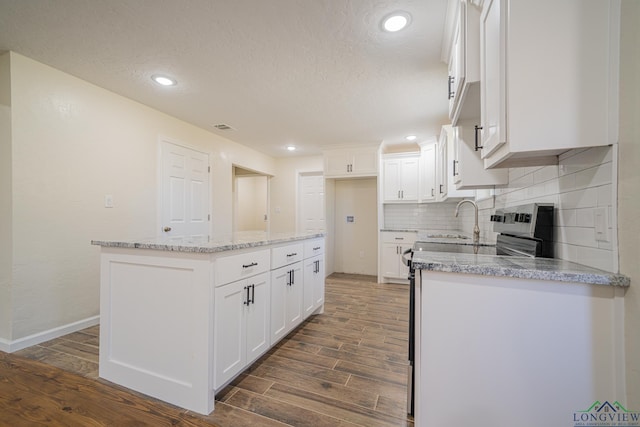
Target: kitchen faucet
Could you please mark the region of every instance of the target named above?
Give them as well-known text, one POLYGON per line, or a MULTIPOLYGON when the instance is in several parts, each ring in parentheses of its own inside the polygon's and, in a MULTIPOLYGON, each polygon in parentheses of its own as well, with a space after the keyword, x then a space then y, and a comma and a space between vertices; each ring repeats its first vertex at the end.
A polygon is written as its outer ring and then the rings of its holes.
POLYGON ((478 246, 480 238, 480 230, 478 224, 478 207, 475 202, 471 200, 466 199, 459 202, 456 207, 455 212, 455 216, 458 217, 459 207, 464 203, 470 203, 474 206, 475 210, 475 223, 473 231, 473 244, 478 246))

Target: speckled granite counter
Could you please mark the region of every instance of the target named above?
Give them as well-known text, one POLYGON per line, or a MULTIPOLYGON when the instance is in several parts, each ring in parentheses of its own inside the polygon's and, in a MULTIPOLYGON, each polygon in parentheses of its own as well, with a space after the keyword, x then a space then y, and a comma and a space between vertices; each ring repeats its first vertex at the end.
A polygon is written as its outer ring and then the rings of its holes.
POLYGON ((324 233, 271 233, 255 231, 249 232, 239 232, 225 237, 209 239, 207 238, 159 238, 141 239, 128 241, 120 240, 109 241, 99 240, 92 240, 91 244, 106 247, 156 250, 165 251, 199 253, 210 253, 249 248, 323 237, 324 233))
POLYGON ((545 280, 626 287, 630 285, 630 280, 627 276, 611 273, 575 263, 558 259, 516 257, 489 255, 480 255, 424 251, 413 253, 413 266, 418 270, 425 270, 466 274, 470 274, 540 280, 545 280))

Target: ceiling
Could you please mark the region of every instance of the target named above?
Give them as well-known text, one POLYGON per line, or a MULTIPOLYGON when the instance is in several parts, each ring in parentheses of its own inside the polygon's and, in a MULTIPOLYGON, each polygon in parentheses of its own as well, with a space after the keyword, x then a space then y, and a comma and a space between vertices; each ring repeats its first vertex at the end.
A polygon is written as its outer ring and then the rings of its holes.
POLYGON ((297 147, 296 154, 311 155, 331 146, 378 143, 393 145, 403 144, 405 135, 416 134, 419 142, 438 135, 440 126, 448 122, 446 91, 447 66, 441 61, 442 40, 447 6, 447 0, 63 0, 0 0, 0 51, 14 51, 274 157, 292 155, 284 148, 291 143, 297 147), (382 32, 379 25, 384 16, 398 10, 409 12, 412 18, 409 27, 397 33, 382 32), (165 88, 153 83, 150 76, 163 72, 177 79, 177 86, 165 88), (222 123, 232 126, 232 130, 220 131, 213 126, 222 123))

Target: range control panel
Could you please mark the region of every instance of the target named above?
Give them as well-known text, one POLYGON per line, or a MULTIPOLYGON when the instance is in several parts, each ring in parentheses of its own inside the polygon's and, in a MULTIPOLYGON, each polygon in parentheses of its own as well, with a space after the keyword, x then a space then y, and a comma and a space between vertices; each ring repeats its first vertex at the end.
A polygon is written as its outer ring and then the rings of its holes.
POLYGON ((554 206, 551 204, 532 203, 530 204, 522 205, 500 209, 497 209, 490 219, 493 224, 493 231, 504 234, 526 237, 538 237, 542 234, 549 234, 547 229, 553 227, 554 206))

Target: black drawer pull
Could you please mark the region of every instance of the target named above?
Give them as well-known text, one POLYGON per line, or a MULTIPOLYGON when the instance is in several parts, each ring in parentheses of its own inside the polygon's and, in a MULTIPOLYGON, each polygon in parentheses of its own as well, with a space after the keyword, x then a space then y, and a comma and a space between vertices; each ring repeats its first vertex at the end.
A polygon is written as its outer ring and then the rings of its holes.
POLYGON ((322 248, 320 247, 314 247, 313 249, 314 251, 319 250, 322 248))
POLYGON ((289 254, 285 255, 288 257, 292 257, 297 255, 298 254, 294 252, 294 253, 289 254))
POLYGON ((243 264, 242 267, 244 268, 248 268, 253 267, 258 265, 258 263, 257 262, 253 262, 250 264, 246 264, 248 265, 243 264))

